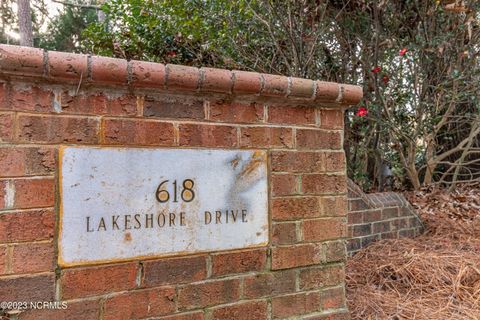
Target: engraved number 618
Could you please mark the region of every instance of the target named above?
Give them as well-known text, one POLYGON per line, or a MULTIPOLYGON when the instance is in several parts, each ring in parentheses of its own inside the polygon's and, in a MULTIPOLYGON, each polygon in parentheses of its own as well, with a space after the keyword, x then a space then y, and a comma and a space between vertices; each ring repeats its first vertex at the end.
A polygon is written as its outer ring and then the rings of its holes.
MULTIPOLYGON (((191 202, 195 197, 195 193, 193 190, 194 185, 194 181, 190 179, 183 180, 182 187, 180 194, 181 199, 185 202, 191 202)), ((164 180, 158 185, 156 192, 156 198, 158 202, 163 203, 170 201, 170 193, 166 190, 169 180, 164 180)), ((178 192, 177 184, 177 180, 174 180, 172 184, 173 184, 173 202, 178 202, 177 196, 178 192)))

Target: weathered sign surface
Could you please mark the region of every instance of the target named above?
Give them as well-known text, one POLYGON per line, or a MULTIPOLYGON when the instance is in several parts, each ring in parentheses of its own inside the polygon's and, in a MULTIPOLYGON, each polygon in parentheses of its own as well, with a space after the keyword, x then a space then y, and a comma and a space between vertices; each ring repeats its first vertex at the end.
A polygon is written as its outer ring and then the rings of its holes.
POLYGON ((65 147, 60 151, 60 184, 61 190, 59 252, 59 263, 64 266, 107 262, 199 252, 226 250, 265 245, 268 241, 268 214, 267 157, 265 151, 236 151, 214 150, 124 148, 65 147))

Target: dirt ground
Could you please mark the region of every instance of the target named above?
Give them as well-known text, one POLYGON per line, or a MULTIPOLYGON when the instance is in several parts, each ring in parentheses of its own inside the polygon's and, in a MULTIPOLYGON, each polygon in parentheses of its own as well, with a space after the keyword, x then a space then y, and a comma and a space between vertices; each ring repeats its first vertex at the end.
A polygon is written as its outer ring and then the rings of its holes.
POLYGON ((452 193, 431 188, 417 192, 406 193, 407 197, 425 222, 425 233, 414 239, 386 240, 379 241, 359 252, 347 262, 347 300, 353 319, 391 319, 446 320, 457 319, 480 320, 480 184, 470 186, 465 186, 452 193))

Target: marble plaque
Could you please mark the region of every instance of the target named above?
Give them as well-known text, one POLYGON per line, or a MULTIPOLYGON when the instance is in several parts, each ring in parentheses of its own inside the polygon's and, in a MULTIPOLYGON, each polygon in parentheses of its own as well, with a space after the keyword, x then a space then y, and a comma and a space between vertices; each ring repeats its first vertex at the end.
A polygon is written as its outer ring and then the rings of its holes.
POLYGON ((268 244, 268 209, 267 156, 265 151, 256 150, 240 151, 214 150, 89 147, 63 147, 60 151, 60 196, 59 265, 66 266, 143 259, 192 253, 236 249, 262 246, 268 244))

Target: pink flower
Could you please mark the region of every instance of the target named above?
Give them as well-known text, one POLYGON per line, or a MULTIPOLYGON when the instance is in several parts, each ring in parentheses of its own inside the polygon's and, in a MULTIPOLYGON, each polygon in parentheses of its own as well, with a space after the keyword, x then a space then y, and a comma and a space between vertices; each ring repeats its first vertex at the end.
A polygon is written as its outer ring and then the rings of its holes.
POLYGON ((381 71, 383 69, 379 66, 376 66, 376 67, 372 69, 372 71, 373 73, 377 73, 381 71))
POLYGON ((365 107, 361 106, 362 107, 359 107, 356 113, 356 115, 360 117, 364 117, 368 115, 368 111, 365 107))
POLYGON ((404 56, 407 52, 408 51, 407 48, 404 48, 400 50, 399 53, 400 56, 404 56))

